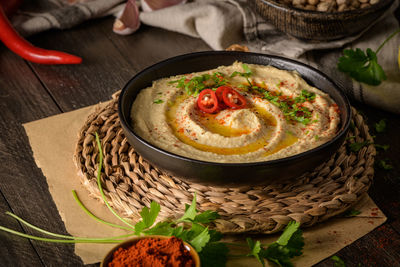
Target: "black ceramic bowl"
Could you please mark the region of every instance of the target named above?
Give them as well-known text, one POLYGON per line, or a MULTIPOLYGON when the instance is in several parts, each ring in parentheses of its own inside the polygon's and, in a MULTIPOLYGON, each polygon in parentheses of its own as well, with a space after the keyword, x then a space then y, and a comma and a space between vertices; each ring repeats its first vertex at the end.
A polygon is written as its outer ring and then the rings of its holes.
POLYGON ((183 180, 208 185, 235 186, 268 184, 299 176, 306 171, 310 170, 329 158, 341 145, 345 139, 350 122, 351 112, 348 100, 339 87, 328 77, 314 68, 298 62, 280 57, 261 54, 242 52, 214 51, 209 51, 183 55, 168 59, 145 69, 136 75, 129 81, 120 94, 118 112, 123 130, 129 142, 142 157, 161 169, 183 180), (222 65, 230 65, 235 61, 253 64, 268 65, 287 70, 296 70, 310 84, 329 94, 339 106, 341 118, 341 126, 336 136, 330 141, 314 149, 289 157, 270 161, 251 163, 216 163, 197 160, 174 154, 159 148, 149 143, 135 133, 131 125, 130 111, 132 104, 140 90, 150 86, 154 80, 180 74, 202 71, 215 68, 222 65))
POLYGON ((323 12, 300 9, 282 4, 277 1, 271 0, 251 0, 256 9, 261 16, 280 30, 291 36, 301 39, 316 41, 323 41, 339 39, 345 37, 355 35, 365 29, 378 19, 390 7, 394 0, 381 0, 376 4, 369 7, 339 12, 323 12))

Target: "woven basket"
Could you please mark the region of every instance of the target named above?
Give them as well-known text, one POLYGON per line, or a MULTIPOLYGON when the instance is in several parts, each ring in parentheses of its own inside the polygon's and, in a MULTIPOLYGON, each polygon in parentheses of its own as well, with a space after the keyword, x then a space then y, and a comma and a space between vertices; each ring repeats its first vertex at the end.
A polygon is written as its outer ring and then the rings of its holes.
POLYGON ((224 233, 272 233, 282 230, 290 221, 295 220, 301 223, 303 227, 311 226, 343 212, 357 202, 367 191, 372 182, 374 172, 373 165, 376 152, 362 116, 353 108, 353 125, 345 144, 329 159, 314 170, 305 174, 294 181, 267 186, 231 188, 214 187, 184 182, 176 178, 166 175, 143 159, 127 141, 122 131, 117 113, 117 93, 109 104, 90 115, 79 133, 74 158, 82 182, 94 198, 101 199, 97 184, 98 152, 94 133, 98 133, 101 139, 104 155, 104 168, 101 179, 105 194, 110 204, 124 216, 136 221, 140 218, 139 213, 144 206, 148 207, 153 199, 162 206, 158 219, 175 218, 180 216, 185 204, 190 204, 195 192, 197 193, 197 207, 199 211, 216 210, 222 217, 211 226, 224 233), (369 140, 371 144, 363 147, 357 152, 353 152, 348 149, 349 142, 361 142, 369 140))

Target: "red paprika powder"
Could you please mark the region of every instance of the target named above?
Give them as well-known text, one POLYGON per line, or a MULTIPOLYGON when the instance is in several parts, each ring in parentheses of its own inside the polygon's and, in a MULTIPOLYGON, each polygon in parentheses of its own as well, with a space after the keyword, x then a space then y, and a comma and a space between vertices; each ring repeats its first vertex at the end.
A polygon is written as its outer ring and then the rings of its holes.
POLYGON ((167 239, 151 238, 142 239, 133 245, 125 249, 120 247, 113 254, 113 258, 108 266, 111 267, 133 266, 152 267, 161 267, 165 266, 172 267, 195 267, 194 261, 190 253, 185 247, 183 241, 175 237, 171 237, 167 239))

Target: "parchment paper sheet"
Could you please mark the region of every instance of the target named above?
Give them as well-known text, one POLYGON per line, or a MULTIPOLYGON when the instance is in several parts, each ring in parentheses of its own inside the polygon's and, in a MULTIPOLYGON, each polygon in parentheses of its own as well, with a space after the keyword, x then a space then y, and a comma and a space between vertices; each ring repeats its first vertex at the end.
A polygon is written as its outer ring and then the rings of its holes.
MULTIPOLYGON (((96 105, 24 124, 25 129, 28 136, 36 163, 46 177, 50 192, 68 231, 72 236, 103 237, 109 237, 124 234, 123 230, 116 229, 97 222, 91 218, 75 203, 71 191, 76 190, 78 195, 85 206, 97 216, 107 221, 118 223, 117 219, 107 210, 106 206, 89 196, 89 192, 83 186, 78 177, 76 168, 73 162, 73 156, 77 139, 77 134, 90 113, 95 112, 96 105)), ((351 218, 334 218, 318 225, 304 230, 305 246, 303 255, 294 259, 295 266, 310 266, 330 256, 369 232, 386 221, 386 217, 367 195, 355 208, 363 212, 359 216, 351 218)), ((115 244, 76 244, 75 253, 80 256, 85 264, 99 262, 107 252, 115 244)), ((246 266, 257 265, 256 260, 251 258, 242 258, 228 261, 228 266, 246 266)), ((277 239, 278 235, 260 236, 254 237, 261 239, 263 243, 270 243, 277 239)), ((245 241, 245 235, 239 236, 227 236, 226 240, 236 240, 245 241)))

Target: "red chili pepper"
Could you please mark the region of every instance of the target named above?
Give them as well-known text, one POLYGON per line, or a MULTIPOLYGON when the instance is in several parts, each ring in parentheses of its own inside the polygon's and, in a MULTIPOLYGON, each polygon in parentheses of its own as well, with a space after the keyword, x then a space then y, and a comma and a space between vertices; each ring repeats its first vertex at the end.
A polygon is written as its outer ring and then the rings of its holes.
POLYGON ((218 87, 216 91, 215 90, 216 97, 217 95, 218 103, 219 107, 221 110, 226 108, 228 107, 223 100, 223 96, 222 95, 223 91, 225 88, 229 88, 230 87, 223 85, 225 86, 222 86, 218 87))
POLYGON ((206 113, 213 113, 218 111, 218 100, 216 95, 215 92, 210 89, 206 89, 202 91, 201 91, 197 100, 197 104, 200 110, 206 113))
POLYGON ((245 108, 246 106, 246 99, 239 93, 235 90, 229 87, 228 87, 224 89, 222 93, 223 100, 227 106, 228 106, 234 109, 238 109, 245 108))
POLYGON ((21 37, 14 29, 5 14, 2 7, 0 5, 0 40, 11 50, 23 58, 29 61, 42 64, 78 64, 82 62, 81 58, 73 55, 58 51, 42 49, 34 46, 21 37))

